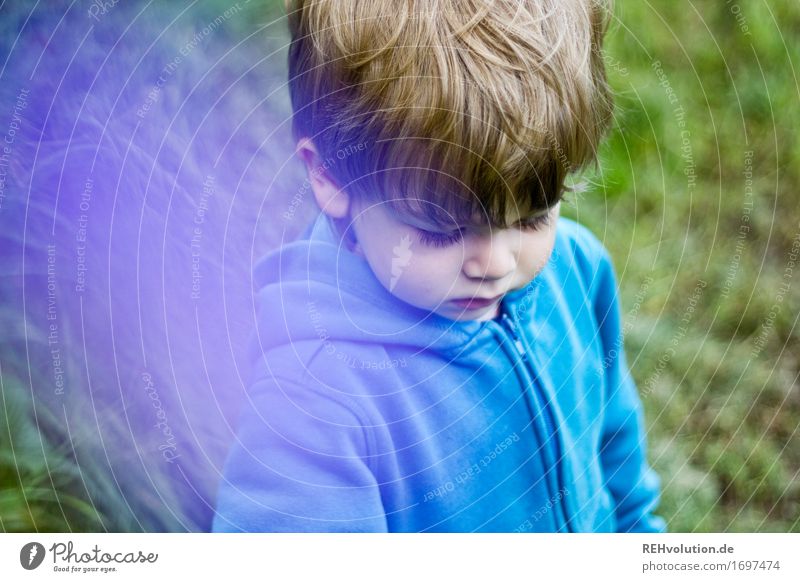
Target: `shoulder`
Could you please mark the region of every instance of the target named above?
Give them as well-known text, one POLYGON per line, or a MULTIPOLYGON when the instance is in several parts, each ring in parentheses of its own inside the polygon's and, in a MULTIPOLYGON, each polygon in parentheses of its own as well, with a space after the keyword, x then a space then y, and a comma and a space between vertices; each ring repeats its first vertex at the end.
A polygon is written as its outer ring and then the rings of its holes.
POLYGON ((596 286, 599 280, 604 279, 606 274, 613 269, 611 258, 607 248, 595 234, 586 227, 569 218, 559 216, 554 249, 555 261, 564 265, 571 270, 576 269, 586 289, 590 290, 596 286))
MULTIPOLYGON (((260 353, 256 359, 249 381, 249 392, 267 393, 273 391, 281 392, 283 397, 289 396, 300 399, 322 399, 331 406, 348 410, 364 426, 373 425, 374 412, 368 404, 375 387, 370 378, 357 363, 389 360, 384 347, 378 343, 335 341, 324 339, 303 339, 271 348, 260 353)), ((401 388, 395 379, 392 389, 397 390, 401 388)), ((383 383, 389 382, 392 378, 383 377, 383 383)))
POLYGON ((573 220, 565 217, 559 217, 557 224, 556 241, 556 247, 560 246, 564 249, 568 248, 572 254, 581 260, 587 261, 590 263, 594 263, 604 260, 608 258, 608 252, 605 246, 596 235, 585 226, 580 224, 573 220))

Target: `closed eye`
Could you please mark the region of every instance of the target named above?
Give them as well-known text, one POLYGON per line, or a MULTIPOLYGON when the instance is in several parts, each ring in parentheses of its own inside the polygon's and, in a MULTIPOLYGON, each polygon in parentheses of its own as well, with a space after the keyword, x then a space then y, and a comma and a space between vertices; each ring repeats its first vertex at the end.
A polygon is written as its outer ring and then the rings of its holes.
POLYGON ((548 225, 550 221, 551 212, 545 212, 545 213, 537 215, 528 219, 524 222, 520 224, 520 227, 531 230, 538 230, 548 225))
MULTIPOLYGON (((433 247, 446 247, 454 244, 460 241, 463 237, 463 229, 460 229, 446 233, 433 232, 421 229, 417 229, 419 233, 419 239, 422 244, 433 247)), ((551 213, 548 211, 543 213, 529 218, 524 221, 517 224, 516 228, 536 231, 548 225, 550 221, 551 213)))
POLYGON ((449 246, 458 242, 462 239, 463 234, 461 229, 447 233, 439 233, 418 229, 419 233, 419 239, 421 243, 427 246, 438 247, 444 247, 449 246))

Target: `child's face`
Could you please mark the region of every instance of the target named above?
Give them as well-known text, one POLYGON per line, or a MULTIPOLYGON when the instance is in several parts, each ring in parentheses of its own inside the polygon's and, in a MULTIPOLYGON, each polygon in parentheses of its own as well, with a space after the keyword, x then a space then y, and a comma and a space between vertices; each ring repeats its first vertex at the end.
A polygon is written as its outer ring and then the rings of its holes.
POLYGON ((377 278, 394 295, 407 303, 457 321, 475 320, 480 321, 491 319, 498 315, 499 302, 506 293, 523 288, 535 277, 548 261, 553 249, 559 204, 547 212, 525 221, 525 225, 504 229, 486 227, 479 231, 465 229, 444 233, 422 223, 410 223, 392 214, 385 203, 354 205, 350 208, 352 225, 358 244, 356 251, 366 259, 377 278))

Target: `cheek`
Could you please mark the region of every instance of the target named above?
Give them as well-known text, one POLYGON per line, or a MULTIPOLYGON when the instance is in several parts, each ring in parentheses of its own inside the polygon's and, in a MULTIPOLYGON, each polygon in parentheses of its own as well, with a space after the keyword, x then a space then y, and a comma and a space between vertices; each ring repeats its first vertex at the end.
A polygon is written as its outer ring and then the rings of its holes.
POLYGON ((376 276, 383 284, 388 286, 393 271, 404 270, 404 262, 401 256, 394 252, 392 244, 383 244, 371 247, 366 253, 368 261, 373 272, 376 276))
POLYGON ((554 232, 547 231, 543 233, 538 233, 534 232, 523 235, 520 257, 520 268, 525 271, 525 275, 531 277, 535 276, 547 263, 551 255, 555 240, 554 232))
POLYGON ((412 294, 423 294, 436 298, 446 293, 457 282, 461 269, 461 263, 463 259, 463 250, 460 245, 444 248, 433 248, 427 247, 416 241, 410 248, 409 260, 397 281, 397 291, 412 294))

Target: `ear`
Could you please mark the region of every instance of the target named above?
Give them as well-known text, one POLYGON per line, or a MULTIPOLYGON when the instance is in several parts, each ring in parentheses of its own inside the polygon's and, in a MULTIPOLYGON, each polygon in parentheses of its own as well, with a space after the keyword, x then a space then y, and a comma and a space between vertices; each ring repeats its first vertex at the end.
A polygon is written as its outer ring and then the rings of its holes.
POLYGON ((348 195, 339 188, 327 171, 328 166, 321 158, 313 142, 308 138, 302 138, 297 142, 296 153, 304 163, 308 173, 308 177, 318 205, 323 212, 333 218, 343 218, 348 215, 350 200, 348 195))

